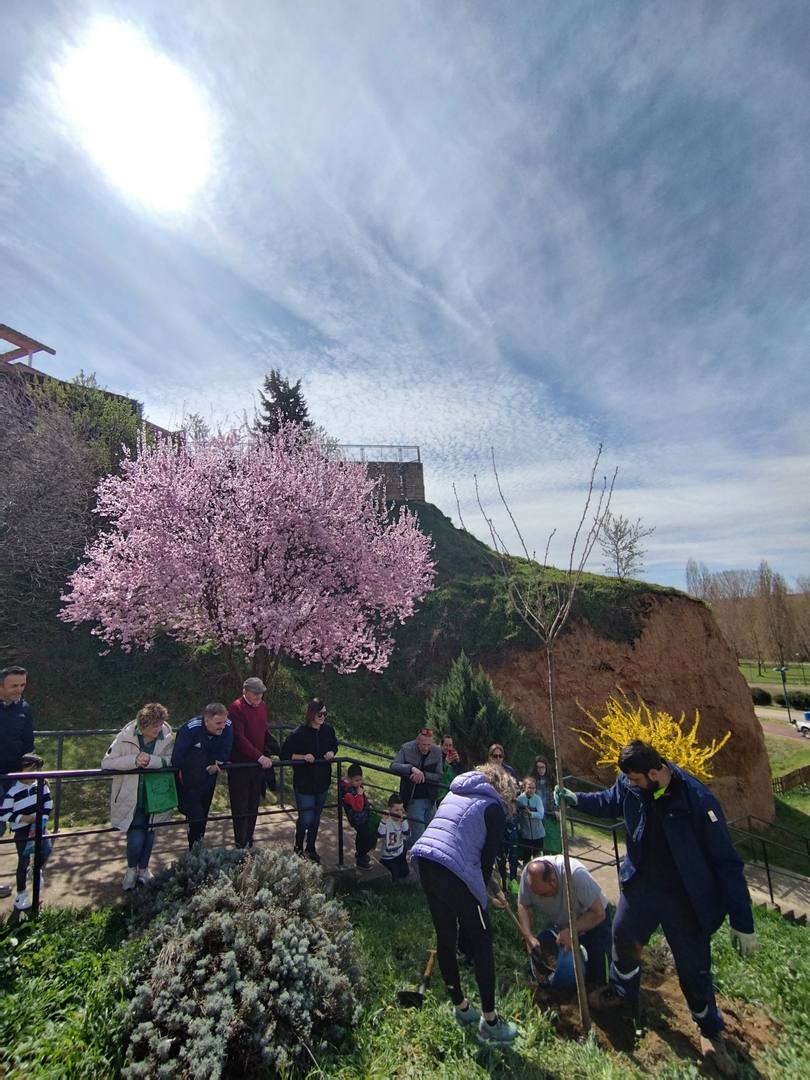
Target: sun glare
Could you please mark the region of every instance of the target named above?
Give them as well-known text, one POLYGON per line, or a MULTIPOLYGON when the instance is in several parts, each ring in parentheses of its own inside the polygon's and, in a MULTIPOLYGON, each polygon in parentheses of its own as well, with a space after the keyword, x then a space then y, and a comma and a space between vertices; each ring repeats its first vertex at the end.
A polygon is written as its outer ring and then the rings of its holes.
POLYGON ((94 26, 82 43, 72 48, 57 70, 55 82, 60 110, 95 163, 126 196, 162 212, 177 212, 188 209, 210 174, 212 161, 212 118, 204 96, 188 73, 151 47, 137 29, 120 22, 104 22, 94 26))

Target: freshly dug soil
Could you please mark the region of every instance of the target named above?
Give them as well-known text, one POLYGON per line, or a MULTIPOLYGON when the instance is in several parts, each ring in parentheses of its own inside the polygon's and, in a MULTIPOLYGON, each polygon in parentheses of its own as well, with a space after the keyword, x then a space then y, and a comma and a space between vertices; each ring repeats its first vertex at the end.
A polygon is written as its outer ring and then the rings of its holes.
MULTIPOLYGON (((670 954, 664 947, 648 951, 645 959, 637 1029, 635 1018, 629 1009, 617 1009, 599 1013, 592 1011, 593 1032, 600 1046, 626 1055, 636 1067, 652 1075, 656 1074, 664 1061, 674 1060, 700 1067, 702 1063, 698 1041, 699 1035, 679 986, 670 954)), ((751 1060, 779 1039, 780 1025, 755 1006, 718 995, 718 1003, 726 1023, 726 1043, 741 1075, 750 1080, 765 1076, 751 1060)), ((579 1034, 579 1014, 575 993, 550 995, 539 990, 535 998, 539 1008, 554 1010, 558 1017, 557 1028, 562 1037, 576 1038, 579 1034)), ((706 1075, 719 1076, 714 1068, 706 1068, 706 1075)))

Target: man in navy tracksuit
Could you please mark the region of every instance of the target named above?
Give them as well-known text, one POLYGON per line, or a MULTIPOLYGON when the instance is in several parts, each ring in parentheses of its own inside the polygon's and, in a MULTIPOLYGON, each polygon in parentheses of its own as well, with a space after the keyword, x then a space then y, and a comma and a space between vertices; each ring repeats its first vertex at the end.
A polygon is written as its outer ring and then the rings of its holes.
MULTIPOLYGON (((19 763, 23 755, 30 753, 34 748, 33 723, 30 707, 23 696, 27 680, 27 671, 22 667, 13 665, 0 669, 0 774, 18 771, 19 763)), ((0 780, 0 801, 15 781, 0 780)), ((11 892, 11 888, 3 883, 0 887, 0 897, 8 897, 11 892)), ((0 822, 0 836, 5 834, 6 822, 0 822)))
POLYGON ((185 723, 177 732, 170 764, 180 769, 177 777, 180 809, 187 818, 189 849, 204 836, 217 777, 223 764, 230 759, 233 741, 233 728, 224 704, 213 703, 206 706, 202 714, 185 723))
POLYGON ((621 867, 621 895, 613 927, 613 946, 609 985, 593 991, 588 999, 595 1010, 638 1001, 640 983, 640 956, 653 933, 660 925, 672 951, 682 992, 701 1033, 701 1051, 720 1065, 725 1052, 718 1038, 725 1024, 715 1002, 711 971, 711 937, 729 914, 732 942, 745 956, 757 947, 751 904, 741 860, 733 846, 720 805, 708 789, 688 773, 663 759, 651 745, 635 740, 624 747, 619 756, 620 775, 613 787, 603 792, 575 794, 560 788, 554 794, 595 817, 624 817, 626 829, 626 854, 621 867))

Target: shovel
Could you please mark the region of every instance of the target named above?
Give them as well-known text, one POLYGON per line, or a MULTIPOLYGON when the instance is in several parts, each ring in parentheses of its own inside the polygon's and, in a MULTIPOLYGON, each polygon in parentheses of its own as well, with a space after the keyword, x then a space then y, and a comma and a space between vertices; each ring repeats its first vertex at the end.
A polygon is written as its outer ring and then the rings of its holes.
POLYGON ((422 1007, 426 990, 429 984, 436 958, 436 950, 430 950, 426 966, 418 990, 401 990, 397 992, 397 1000, 400 1006, 408 1008, 415 1008, 419 1009, 422 1007))

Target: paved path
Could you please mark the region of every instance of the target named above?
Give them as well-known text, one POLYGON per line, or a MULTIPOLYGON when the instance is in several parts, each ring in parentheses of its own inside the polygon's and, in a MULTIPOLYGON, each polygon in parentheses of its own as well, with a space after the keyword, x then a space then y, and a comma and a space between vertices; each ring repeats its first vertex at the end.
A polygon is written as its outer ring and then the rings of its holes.
MULTIPOLYGON (((784 709, 761 706, 755 706, 755 713, 760 722, 762 727, 766 734, 792 739, 803 738, 794 725, 788 721, 788 711, 784 709)), ((803 716, 803 711, 792 710, 794 720, 799 716, 803 716)))
MULTIPOLYGON (((123 835, 117 832, 73 838, 69 830, 54 840, 54 851, 46 871, 46 886, 42 897, 44 905, 60 907, 98 907, 122 900, 121 880, 125 867, 123 835)), ((594 875, 609 900, 617 902, 619 893, 612 843, 578 834, 573 838, 571 851, 594 875)), ((776 899, 783 909, 792 908, 797 915, 810 914, 810 879, 774 869, 771 873, 776 899)), ((283 811, 259 819, 256 832, 257 846, 277 845, 288 851, 292 849, 294 836, 294 813, 283 811)), ((159 828, 152 860, 153 872, 167 867, 186 849, 185 828, 181 823, 177 828, 159 828)), ((324 870, 336 869, 337 864, 337 824, 332 816, 322 821, 318 845, 324 870)), ((760 904, 769 902, 765 869, 748 865, 746 873, 754 902, 760 904)), ((14 885, 15 852, 12 845, 3 841, 0 845, 0 884, 14 885)), ((206 839, 212 846, 233 844, 229 820, 210 824, 206 839)), ((347 828, 344 832, 344 864, 349 880, 354 877, 354 832, 347 828)), ((356 873, 359 882, 390 876, 372 854, 372 871, 356 873)), ((11 909, 12 899, 0 900, 0 912, 11 909)))

